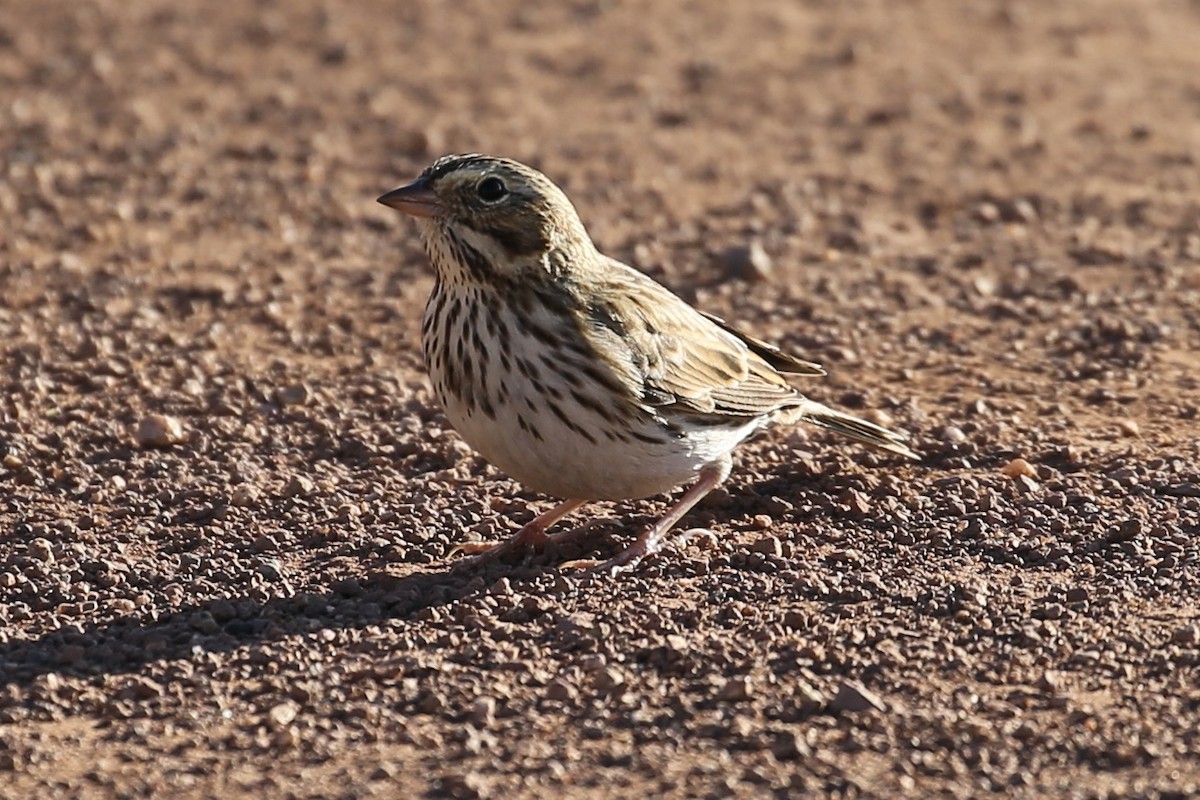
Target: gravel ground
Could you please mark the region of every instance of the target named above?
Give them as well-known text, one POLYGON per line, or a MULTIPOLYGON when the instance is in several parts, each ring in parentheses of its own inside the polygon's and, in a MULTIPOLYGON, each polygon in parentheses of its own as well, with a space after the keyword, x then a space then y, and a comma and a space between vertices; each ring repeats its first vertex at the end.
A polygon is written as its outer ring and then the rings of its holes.
POLYGON ((735 12, 722 3, 581 2, 201 2, 8 0, 0 11, 0 289, 0 795, 7 797, 720 797, 865 796, 1188 797, 1200 794, 1200 12, 1196 2, 761 2, 735 12), (583 549, 472 569, 454 565, 455 543, 503 537, 547 505, 474 457, 432 403, 417 353, 417 319, 432 281, 412 225, 373 202, 439 154, 468 149, 534 162, 568 189, 601 247, 647 271, 698 304, 830 368, 811 395, 914 431, 923 462, 911 466, 805 430, 778 430, 744 447, 733 477, 681 526, 711 531, 617 579, 558 570, 565 558, 615 554, 668 499, 595 506, 602 523, 583 549))

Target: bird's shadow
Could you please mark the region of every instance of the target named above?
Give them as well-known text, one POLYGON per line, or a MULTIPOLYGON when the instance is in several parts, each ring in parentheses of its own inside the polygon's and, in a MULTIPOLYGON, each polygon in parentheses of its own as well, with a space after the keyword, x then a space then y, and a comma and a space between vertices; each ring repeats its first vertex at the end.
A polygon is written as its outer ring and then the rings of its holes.
MULTIPOLYGON (((359 581, 351 591, 302 592, 258 601, 245 596, 226 596, 164 610, 157 615, 133 613, 104 621, 69 625, 30 639, 0 641, 0 688, 24 687, 50 672, 65 676, 96 677, 134 673, 152 661, 193 658, 197 652, 228 652, 249 645, 271 642, 320 629, 345 629, 413 619, 426 609, 448 606, 464 598, 487 591, 504 576, 516 583, 534 583, 564 560, 581 554, 578 542, 508 561, 480 564, 458 561, 444 562, 432 568, 403 575, 376 572, 359 581)), ((734 502, 723 508, 697 508, 688 518, 729 521, 744 516, 760 498, 796 488, 796 478, 775 474, 734 494, 734 502)), ((625 518, 625 525, 600 525, 585 549, 616 552, 622 543, 611 541, 624 534, 633 535, 654 516, 638 514, 625 518)), ((827 476, 808 489, 827 492, 838 480, 827 476)))
MULTIPOLYGON (((485 592, 498 577, 493 570, 465 569, 458 563, 401 576, 376 572, 357 582, 351 597, 343 592, 304 592, 257 601, 244 596, 217 597, 203 602, 178 606, 155 616, 133 613, 104 621, 70 625, 31 639, 10 639, 0 644, 0 688, 27 686, 50 672, 65 676, 96 677, 134 673, 152 661, 194 658, 198 652, 229 652, 245 646, 275 641, 321 629, 359 628, 397 620, 410 620, 427 608, 449 605, 474 593, 485 592)), ((531 581, 554 566, 544 558, 503 566, 514 577, 531 581)))

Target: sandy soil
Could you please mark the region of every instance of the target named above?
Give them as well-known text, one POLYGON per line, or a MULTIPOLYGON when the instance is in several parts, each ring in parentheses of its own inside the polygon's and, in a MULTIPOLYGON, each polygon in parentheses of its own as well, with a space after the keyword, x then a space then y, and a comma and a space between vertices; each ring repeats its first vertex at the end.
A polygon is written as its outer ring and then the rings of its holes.
MULTIPOLYGON (((0 11, 0 383, 0 795, 7 797, 646 797, 868 796, 1187 797, 1200 793, 1200 9, 1186 0, 1035 2, 756 2, 740 12, 721 2, 202 2, 8 0, 0 11), (598 242, 702 306, 829 367, 830 378, 805 385, 817 399, 883 415, 914 433, 924 461, 908 466, 809 431, 778 431, 745 447, 732 480, 683 524, 714 532, 614 580, 556 569, 572 552, 464 571, 447 556, 457 542, 502 537, 547 505, 474 457, 432 404, 417 352, 417 319, 432 281, 411 224, 373 201, 442 153, 467 149, 508 155, 539 165, 569 191, 598 242), (768 255, 748 269, 752 243, 768 255)), ((596 507, 606 522, 582 553, 612 555, 666 504, 659 499, 596 507)))

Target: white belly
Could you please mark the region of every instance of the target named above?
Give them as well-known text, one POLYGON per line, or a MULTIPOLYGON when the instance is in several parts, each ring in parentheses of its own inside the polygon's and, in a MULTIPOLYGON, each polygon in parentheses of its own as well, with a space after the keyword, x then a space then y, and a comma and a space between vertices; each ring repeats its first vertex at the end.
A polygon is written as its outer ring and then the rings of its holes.
POLYGON ((694 427, 681 424, 672 432, 654 412, 634 405, 617 418, 614 402, 602 403, 609 390, 578 378, 572 383, 559 367, 551 367, 534 356, 547 348, 544 341, 536 341, 507 309, 498 312, 507 318, 509 369, 505 371, 493 357, 485 368, 473 363, 466 392, 464 374, 452 375, 448 361, 459 333, 452 320, 448 330, 426 332, 439 338, 440 357, 427 338, 426 359, 435 392, 449 420, 463 439, 498 469, 532 489, 554 497, 578 499, 631 499, 662 493, 691 481, 702 467, 721 460, 762 424, 757 419, 735 428, 694 427), (609 416, 620 420, 616 425, 602 413, 572 400, 572 389, 603 405, 609 416), (516 364, 517 354, 526 354, 523 367, 516 364), (553 412, 555 405, 566 419, 553 412))
MULTIPOLYGON (((586 419, 587 411, 581 412, 578 423, 590 435, 586 436, 566 426, 550 413, 523 415, 536 434, 519 427, 515 405, 498 406, 494 420, 476 409, 469 413, 461 403, 451 400, 445 404, 446 415, 463 439, 501 471, 536 491, 556 497, 582 499, 632 499, 665 492, 692 480, 702 467, 720 460, 756 429, 754 423, 735 429, 693 431, 659 443, 614 440, 595 433, 596 427, 586 419)), ((509 386, 521 404, 527 395, 523 387, 509 386)))

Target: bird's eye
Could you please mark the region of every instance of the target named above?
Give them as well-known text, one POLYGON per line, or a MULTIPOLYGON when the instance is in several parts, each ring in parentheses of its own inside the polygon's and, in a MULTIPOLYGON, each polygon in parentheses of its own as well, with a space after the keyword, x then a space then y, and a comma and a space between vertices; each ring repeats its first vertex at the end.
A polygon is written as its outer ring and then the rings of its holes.
POLYGON ((501 179, 496 177, 489 177, 484 179, 478 184, 477 189, 478 196, 483 200, 490 203, 499 201, 509 193, 507 187, 501 179))

